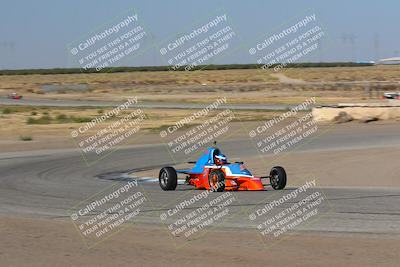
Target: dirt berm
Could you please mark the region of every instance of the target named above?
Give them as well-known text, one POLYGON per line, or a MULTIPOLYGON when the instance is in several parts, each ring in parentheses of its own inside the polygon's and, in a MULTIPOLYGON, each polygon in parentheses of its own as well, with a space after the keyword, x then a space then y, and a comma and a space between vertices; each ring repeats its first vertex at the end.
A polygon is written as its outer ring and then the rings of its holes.
POLYGON ((316 121, 325 122, 332 121, 341 122, 345 122, 355 120, 366 122, 380 120, 400 120, 400 104, 363 103, 357 103, 351 104, 339 104, 336 106, 322 106, 313 108, 312 112, 313 116, 316 121))

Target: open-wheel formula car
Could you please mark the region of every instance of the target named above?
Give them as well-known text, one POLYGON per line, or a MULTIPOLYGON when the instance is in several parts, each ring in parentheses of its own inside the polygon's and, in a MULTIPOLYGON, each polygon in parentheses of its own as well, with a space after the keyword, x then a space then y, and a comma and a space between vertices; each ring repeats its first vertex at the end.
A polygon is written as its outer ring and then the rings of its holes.
POLYGON ((228 163, 226 156, 222 154, 218 148, 214 147, 209 147, 203 155, 195 162, 187 162, 195 165, 190 169, 175 170, 175 168, 168 166, 161 169, 159 173, 159 183, 161 188, 166 191, 176 189, 178 182, 178 174, 182 174, 186 175, 186 183, 195 186, 196 189, 205 189, 220 192, 226 190, 240 191, 243 190, 265 190, 264 186, 271 185, 273 189, 278 190, 285 188, 287 179, 285 169, 279 166, 272 167, 269 176, 254 177, 251 172, 246 168, 243 162, 228 163), (269 179, 270 184, 263 184, 262 179, 269 179))

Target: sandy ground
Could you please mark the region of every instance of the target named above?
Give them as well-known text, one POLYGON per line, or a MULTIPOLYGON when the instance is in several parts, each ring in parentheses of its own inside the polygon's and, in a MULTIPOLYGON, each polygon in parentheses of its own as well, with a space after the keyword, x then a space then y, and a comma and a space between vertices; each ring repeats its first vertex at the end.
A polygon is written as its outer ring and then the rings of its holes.
POLYGON ((184 246, 177 248, 164 230, 152 227, 130 226, 121 233, 115 235, 90 249, 83 243, 71 222, 59 220, 14 218, 4 217, 0 220, 1 239, 0 248, 0 261, 2 266, 153 266, 202 266, 211 264, 215 266, 344 266, 398 266, 400 240, 376 238, 363 236, 347 236, 293 235, 277 240, 266 250, 254 231, 213 231, 201 238, 190 241, 184 246))
MULTIPOLYGON (((68 118, 72 116, 76 118, 88 118, 92 119, 101 116, 100 111, 104 113, 109 112, 110 108, 106 109, 64 108, 45 108, 15 107, 8 107, 14 111, 10 114, 0 114, 0 123, 2 126, 0 130, 0 152, 21 151, 26 151, 44 149, 75 148, 76 146, 71 136, 71 132, 86 124, 83 122, 63 122, 57 121, 57 117, 62 115, 68 118), (44 124, 31 124, 27 123, 28 119, 33 119, 37 120, 45 116, 50 116, 51 122, 44 124), (32 137, 31 141, 23 141, 20 137, 32 137), (31 112, 35 112, 33 116, 31 112)), ((176 122, 196 112, 191 109, 145 109, 142 110, 147 118, 140 123, 141 129, 140 137, 138 140, 128 141, 123 144, 160 143, 159 131, 167 125, 172 125, 176 122)), ((246 124, 258 124, 281 113, 278 111, 234 111, 235 119, 243 122, 246 124)), ((118 118, 114 118, 101 123, 89 130, 86 134, 90 136, 114 123, 133 111, 122 111, 118 118)), ((195 120, 192 126, 204 121, 202 120, 195 120)), ((238 125, 238 122, 232 123, 238 125)))

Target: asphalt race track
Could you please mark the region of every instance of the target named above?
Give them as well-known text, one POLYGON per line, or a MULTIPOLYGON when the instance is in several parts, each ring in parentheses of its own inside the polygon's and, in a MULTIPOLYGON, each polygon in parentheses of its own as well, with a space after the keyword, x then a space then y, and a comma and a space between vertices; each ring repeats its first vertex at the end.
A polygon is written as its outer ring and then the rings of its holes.
MULTIPOLYGON (((126 173, 148 168, 157 171, 161 165, 171 164, 171 159, 163 144, 133 146, 119 149, 98 163, 87 167, 77 149, 28 152, 0 153, 0 213, 4 215, 16 215, 20 216, 69 219, 69 210, 79 202, 103 190, 114 183, 122 183, 127 182, 126 173)), ((331 233, 363 233, 392 236, 400 236, 400 210, 400 188, 376 187, 324 187, 311 189, 322 191, 327 198, 324 215, 311 224, 299 227, 296 231, 307 231, 331 233)), ((373 131, 352 131, 343 127, 316 138, 312 142, 301 147, 293 153, 317 153, 321 151, 336 153, 345 150, 388 147, 400 148, 399 126, 394 124, 388 126, 376 125, 373 131)), ((140 182, 152 203, 146 203, 139 223, 161 225, 159 214, 175 205, 175 200, 183 196, 187 197, 200 193, 184 185, 173 192, 162 192, 157 182, 140 182)), ((248 218, 249 211, 293 191, 295 187, 289 187, 282 191, 244 192, 237 192, 233 194, 238 201, 230 207, 235 216, 224 224, 225 227, 240 228, 254 228, 255 226, 248 218)), ((234 140, 220 143, 224 152, 232 157, 248 157, 252 153, 243 140, 234 140)), ((392 160, 398 162, 398 158, 392 160)))

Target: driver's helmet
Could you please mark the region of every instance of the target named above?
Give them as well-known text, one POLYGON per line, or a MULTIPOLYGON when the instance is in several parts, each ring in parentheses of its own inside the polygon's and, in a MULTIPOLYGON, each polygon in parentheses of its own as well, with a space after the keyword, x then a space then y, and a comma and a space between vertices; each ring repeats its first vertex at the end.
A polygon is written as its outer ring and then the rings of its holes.
POLYGON ((214 156, 214 163, 217 165, 222 165, 227 163, 227 157, 223 154, 218 154, 214 156))

